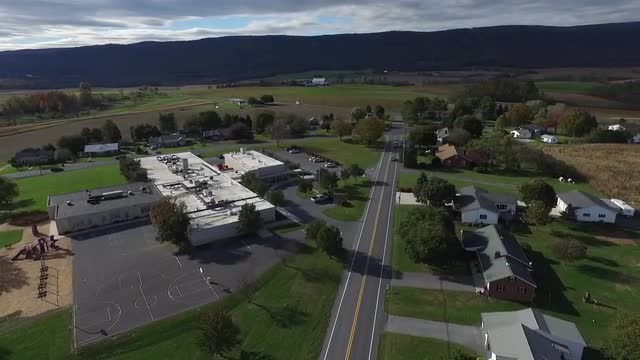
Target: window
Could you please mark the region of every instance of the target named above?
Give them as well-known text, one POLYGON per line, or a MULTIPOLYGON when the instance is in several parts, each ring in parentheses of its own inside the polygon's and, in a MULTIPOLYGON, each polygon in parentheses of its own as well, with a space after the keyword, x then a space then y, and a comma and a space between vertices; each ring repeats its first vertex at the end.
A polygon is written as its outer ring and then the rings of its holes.
POLYGON ((600 214, 599 213, 598 218, 606 218, 606 214, 600 214))
POLYGON ((519 293, 524 295, 525 294, 527 293, 527 288, 525 287, 519 287, 519 293))
POLYGON ((487 215, 485 214, 480 214, 479 217, 480 220, 485 220, 487 219, 487 215))
POLYGON ((499 210, 507 210, 507 205, 505 204, 496 204, 496 208, 499 210))
POLYGON ((497 287, 497 291, 500 292, 504 292, 505 290, 504 285, 498 285, 497 287))
POLYGON ((583 217, 590 217, 590 213, 583 213, 583 217))
POLYGON ((515 282, 515 277, 514 276, 510 276, 509 278, 509 282, 515 282))

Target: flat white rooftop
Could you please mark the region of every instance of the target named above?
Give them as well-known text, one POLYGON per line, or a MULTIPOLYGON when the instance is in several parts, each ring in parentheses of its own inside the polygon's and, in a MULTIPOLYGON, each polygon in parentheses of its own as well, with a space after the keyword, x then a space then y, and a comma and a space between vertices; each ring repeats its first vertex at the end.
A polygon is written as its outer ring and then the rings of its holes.
POLYGON ((172 196, 185 203, 190 217, 192 229, 206 229, 238 221, 238 213, 242 205, 249 203, 255 204, 257 211, 273 208, 272 205, 227 175, 193 154, 188 152, 169 155, 146 157, 140 159, 142 167, 147 170, 149 178, 164 196, 172 196))
POLYGON ((225 160, 228 157, 233 160, 236 167, 240 166, 241 168, 235 170, 240 170, 246 172, 263 168, 267 167, 284 165, 284 163, 280 161, 263 154, 263 153, 253 150, 245 151, 241 150, 237 152, 233 152, 224 154, 225 160))

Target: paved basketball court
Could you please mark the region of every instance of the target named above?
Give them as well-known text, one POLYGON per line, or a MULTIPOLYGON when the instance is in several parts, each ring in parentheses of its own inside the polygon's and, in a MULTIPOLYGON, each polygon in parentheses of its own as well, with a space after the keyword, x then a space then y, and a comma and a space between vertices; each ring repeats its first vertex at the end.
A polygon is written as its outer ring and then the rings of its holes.
POLYGON ((97 230, 73 236, 74 262, 74 324, 76 345, 81 346, 209 302, 215 301, 253 279, 278 261, 282 255, 295 247, 295 243, 304 239, 301 232, 287 234, 287 239, 274 235, 267 237, 241 240, 237 239, 223 244, 199 248, 190 256, 184 255, 175 256, 169 246, 159 244, 155 241, 151 226, 132 227, 123 225, 108 230, 97 230))

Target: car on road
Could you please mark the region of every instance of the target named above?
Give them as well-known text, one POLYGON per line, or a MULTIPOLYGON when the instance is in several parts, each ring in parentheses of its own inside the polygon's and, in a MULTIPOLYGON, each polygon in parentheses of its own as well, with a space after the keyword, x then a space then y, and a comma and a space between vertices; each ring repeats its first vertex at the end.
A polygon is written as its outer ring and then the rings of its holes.
POLYGON ((396 162, 399 160, 395 157, 392 157, 391 160, 392 162, 396 162))
POLYGON ((331 162, 327 162, 324 166, 326 168, 336 168, 337 166, 336 164, 331 162))
POLYGON ((329 201, 332 198, 327 194, 316 194, 312 196, 311 199, 314 203, 320 203, 329 201))
POLYGON ((399 141, 394 141, 393 146, 397 148, 398 146, 399 148, 400 143, 399 145, 399 141))
POLYGON ((64 171, 64 168, 60 167, 54 167, 49 170, 52 172, 60 172, 64 171))

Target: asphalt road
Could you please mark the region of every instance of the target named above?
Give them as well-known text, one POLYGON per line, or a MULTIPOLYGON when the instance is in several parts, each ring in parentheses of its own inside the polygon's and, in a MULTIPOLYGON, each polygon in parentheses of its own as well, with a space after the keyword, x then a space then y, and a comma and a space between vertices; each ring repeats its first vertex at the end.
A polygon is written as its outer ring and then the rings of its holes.
POLYGON ((352 248, 351 262, 346 270, 333 307, 332 314, 320 358, 324 360, 345 359, 375 359, 380 334, 384 329, 386 318, 384 311, 384 292, 392 276, 392 269, 388 264, 389 250, 389 239, 392 230, 391 211, 393 207, 394 191, 399 164, 391 160, 397 156, 392 141, 400 139, 401 130, 396 128, 387 134, 385 149, 374 179, 376 180, 360 231, 352 248))

